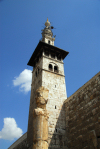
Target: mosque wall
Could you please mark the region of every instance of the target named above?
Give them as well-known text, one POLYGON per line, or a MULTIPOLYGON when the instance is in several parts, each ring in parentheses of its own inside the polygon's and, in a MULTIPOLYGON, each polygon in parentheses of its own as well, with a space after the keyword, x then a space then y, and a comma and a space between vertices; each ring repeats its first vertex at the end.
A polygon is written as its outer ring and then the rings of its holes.
POLYGON ((65 108, 66 132, 66 142, 68 149, 99 149, 100 147, 100 72, 97 74, 90 80, 72 95, 66 100, 64 104, 65 108))
POLYGON ((27 131, 24 135, 23 133, 23 136, 22 136, 9 147, 8 149, 26 149, 27 147, 27 131))

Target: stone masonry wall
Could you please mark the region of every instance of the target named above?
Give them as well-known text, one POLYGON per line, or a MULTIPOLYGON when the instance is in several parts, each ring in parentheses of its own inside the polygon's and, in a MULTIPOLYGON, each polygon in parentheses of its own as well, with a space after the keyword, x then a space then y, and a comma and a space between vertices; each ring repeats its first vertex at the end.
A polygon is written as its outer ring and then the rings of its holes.
POLYGON ((63 143, 65 139, 64 135, 65 135, 65 116, 63 107, 63 103, 66 99, 66 87, 65 82, 64 69, 63 62, 49 57, 44 56, 43 59, 43 63, 42 80, 42 86, 43 86, 49 90, 48 101, 47 106, 46 104, 46 109, 47 109, 49 113, 48 126, 48 141, 49 149, 61 149, 65 147, 64 143, 63 143), (58 66, 58 73, 55 73, 54 70, 54 66, 58 66), (53 67, 53 69, 51 72, 48 67, 51 63, 53 67))
POLYGON ((32 74, 32 78, 31 91, 30 103, 29 112, 28 128, 27 135, 27 141, 28 145, 30 148, 31 149, 32 148, 33 138, 33 110, 37 107, 36 104, 35 95, 36 91, 42 84, 42 69, 41 71, 42 67, 42 58, 41 58, 33 70, 32 74), (36 73, 37 71, 37 75, 36 77, 36 73))
POLYGON ((24 140, 19 144, 15 147, 12 149, 27 149, 28 148, 27 143, 27 138, 24 140))
POLYGON ((28 145, 27 147, 27 131, 26 133, 22 135, 19 139, 12 144, 8 149, 27 149, 28 145))
POLYGON ((66 143, 68 147, 68 149, 100 149, 100 72, 97 74, 90 80, 77 91, 65 101, 64 105, 66 114, 65 113, 66 119, 66 143))
POLYGON ((31 92, 29 114, 28 128, 27 135, 27 142, 30 149, 32 149, 33 137, 33 132, 34 134, 33 127, 33 112, 37 107, 35 97, 35 93, 38 88, 42 86, 48 89, 49 91, 48 99, 48 103, 46 105, 46 109, 47 109, 49 113, 48 126, 48 144, 50 149, 59 148, 59 149, 62 147, 60 146, 64 146, 63 143, 62 144, 59 142, 65 142, 61 138, 65 134, 65 126, 64 109, 62 108, 63 104, 67 97, 66 96, 66 89, 64 71, 63 60, 58 60, 56 56, 54 59, 50 53, 47 57, 45 52, 43 52, 41 57, 34 67, 32 77, 32 83, 31 92), (61 112, 63 116, 59 119, 59 123, 58 123, 57 122, 59 117, 60 112, 61 112), (50 69, 49 65, 52 65, 52 69, 50 69), (59 135, 61 136, 58 142, 58 139, 59 135), (59 124, 57 126, 56 123, 59 124), (59 133, 58 135, 58 131, 59 129, 59 133))
POLYGON ((49 91, 43 87, 39 87, 37 91, 36 92, 35 100, 36 100, 37 107, 38 108, 34 109, 33 114, 33 142, 32 149, 48 149, 48 121, 49 115, 47 109, 46 111, 46 106, 48 99, 48 93, 49 91))

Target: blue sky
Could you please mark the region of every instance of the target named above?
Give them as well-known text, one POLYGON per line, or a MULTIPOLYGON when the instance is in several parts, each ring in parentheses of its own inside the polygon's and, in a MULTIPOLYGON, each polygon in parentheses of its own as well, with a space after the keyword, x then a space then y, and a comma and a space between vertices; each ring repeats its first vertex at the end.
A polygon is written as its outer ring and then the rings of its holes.
POLYGON ((83 85, 97 73, 100 71, 100 0, 0 0, 0 73, 0 111, 0 146, 2 149, 6 149, 19 137, 27 131, 30 96, 31 72, 32 68, 26 65, 41 37, 41 29, 43 29, 47 17, 52 24, 56 29, 53 30, 54 35, 56 35, 55 46, 70 52, 64 61, 67 93, 68 97, 76 91, 76 90, 83 85), (12 127, 16 131, 12 131, 12 127), (15 134, 12 133, 15 132, 15 134))

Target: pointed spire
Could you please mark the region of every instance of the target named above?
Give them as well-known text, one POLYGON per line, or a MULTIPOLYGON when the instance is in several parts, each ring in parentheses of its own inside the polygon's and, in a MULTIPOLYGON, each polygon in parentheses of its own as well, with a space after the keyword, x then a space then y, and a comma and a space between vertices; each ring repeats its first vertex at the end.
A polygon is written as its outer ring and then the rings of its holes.
POLYGON ((46 22, 45 23, 46 28, 48 26, 49 28, 50 24, 50 21, 49 23, 48 17, 46 22))

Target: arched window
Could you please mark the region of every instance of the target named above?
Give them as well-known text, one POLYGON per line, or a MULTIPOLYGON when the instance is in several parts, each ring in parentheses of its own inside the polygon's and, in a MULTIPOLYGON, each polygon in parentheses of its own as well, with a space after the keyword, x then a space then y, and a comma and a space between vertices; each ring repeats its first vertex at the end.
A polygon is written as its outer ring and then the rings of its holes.
POLYGON ((50 40, 48 40, 48 44, 50 44, 50 40))
POLYGON ((54 72, 58 73, 58 66, 54 66, 54 72))
POLYGON ((52 65, 50 63, 49 65, 49 70, 52 71, 53 69, 52 65))
POLYGON ((57 128, 56 131, 57 133, 57 128))

